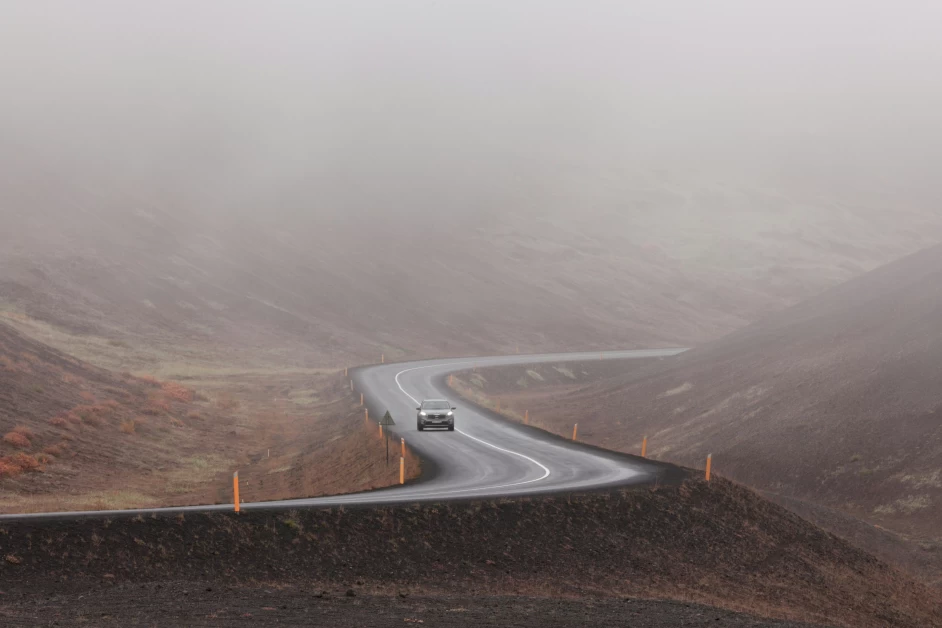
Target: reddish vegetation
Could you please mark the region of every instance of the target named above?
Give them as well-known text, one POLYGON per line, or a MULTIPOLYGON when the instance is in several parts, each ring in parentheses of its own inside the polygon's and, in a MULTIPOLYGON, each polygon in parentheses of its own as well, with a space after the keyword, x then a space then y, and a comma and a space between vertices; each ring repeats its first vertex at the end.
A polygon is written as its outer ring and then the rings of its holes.
POLYGON ((162 385, 161 390, 166 397, 171 400, 184 403, 189 403, 193 401, 194 394, 193 391, 175 382, 167 382, 162 385))
POLYGON ((44 448, 43 451, 45 454, 56 457, 62 456, 64 452, 67 447, 67 443, 62 442, 55 445, 51 445, 44 448))
POLYGON ((25 453, 21 452, 0 458, 0 478, 7 477, 12 477, 18 475, 22 472, 37 470, 40 466, 40 461, 35 457, 25 453))
POLYGON ((61 490, 73 495, 105 489, 112 486, 133 487, 138 476, 142 478, 155 467, 168 468, 180 456, 208 450, 204 445, 191 442, 185 430, 174 430, 171 421, 183 425, 174 415, 182 416, 196 412, 191 403, 179 400, 192 397, 186 388, 178 385, 162 385, 155 391, 153 386, 136 378, 118 375, 93 367, 25 338, 5 325, 0 324, 0 356, 5 356, 16 368, 0 371, 0 434, 7 431, 0 443, 0 472, 4 502, 18 495, 54 495, 61 490), (154 448, 143 440, 125 440, 120 447, 113 447, 110 441, 120 430, 141 435, 141 423, 135 419, 154 403, 168 418, 165 428, 148 429, 148 436, 164 439, 168 448, 154 448), (44 474, 23 474, 37 469, 46 464, 44 474))
POLYGON ((29 438, 19 432, 14 431, 4 434, 3 441, 8 444, 21 449, 29 448, 32 444, 29 438))
MULTIPOLYGON (((0 497, 0 511, 61 509, 59 498, 68 496, 70 508, 80 503, 86 507, 116 507, 97 496, 103 493, 126 493, 132 496, 118 507, 201 503, 231 500, 231 472, 239 468, 247 500, 310 496, 383 486, 398 482, 398 463, 386 466, 383 448, 373 432, 363 431, 358 401, 341 375, 302 376, 233 382, 215 394, 216 404, 182 384, 115 374, 78 361, 29 339, 0 323, 0 355, 20 356, 24 350, 32 355, 29 372, 18 367, 17 372, 0 371, 0 430, 10 432, 6 441, 0 440, 0 457, 3 461, 0 497), (309 389, 317 387, 317 405, 282 403, 273 412, 272 399, 296 389, 309 389), (236 388, 254 392, 237 399, 230 391, 236 388), (23 474, 46 464, 43 474, 23 474), (26 458, 11 455, 17 451, 33 454, 26 458)), ((419 459, 409 454, 407 478, 419 474, 419 459)))

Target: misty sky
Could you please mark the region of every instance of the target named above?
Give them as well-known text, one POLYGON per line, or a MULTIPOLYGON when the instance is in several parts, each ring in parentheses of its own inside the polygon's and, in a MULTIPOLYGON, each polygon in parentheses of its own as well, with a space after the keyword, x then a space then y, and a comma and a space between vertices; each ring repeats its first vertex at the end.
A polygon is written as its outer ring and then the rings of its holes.
POLYGON ((555 176, 570 169, 626 172, 642 166, 831 184, 838 190, 887 190, 925 202, 937 199, 934 178, 942 159, 942 3, 930 1, 600 1, 265 1, 187 2, 6 0, 0 6, 0 140, 9 149, 97 181, 150 192, 179 205, 251 209, 258 206, 315 207, 327 211, 383 207, 404 212, 414 207, 458 210, 511 203, 515 185, 551 199, 555 176))

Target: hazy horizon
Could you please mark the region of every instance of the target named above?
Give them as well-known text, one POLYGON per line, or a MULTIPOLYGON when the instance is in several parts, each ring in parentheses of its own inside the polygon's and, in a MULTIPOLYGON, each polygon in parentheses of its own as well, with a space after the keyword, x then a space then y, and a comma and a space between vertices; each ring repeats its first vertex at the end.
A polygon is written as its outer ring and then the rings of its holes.
POLYGON ((172 207, 233 212, 288 211, 317 216, 350 212, 457 215, 467 212, 500 211, 522 205, 577 211, 593 191, 571 188, 588 177, 630 178, 633 172, 665 170, 679 178, 715 177, 882 203, 935 204, 939 191, 933 172, 939 158, 942 51, 934 32, 942 7, 931 3, 799 3, 521 2, 438 3, 434 2, 330 2, 134 3, 101 0, 90 2, 9 2, 0 9, 0 34, 7 52, 0 60, 5 95, 0 105, 0 135, 11 152, 88 182, 149 196, 172 207))

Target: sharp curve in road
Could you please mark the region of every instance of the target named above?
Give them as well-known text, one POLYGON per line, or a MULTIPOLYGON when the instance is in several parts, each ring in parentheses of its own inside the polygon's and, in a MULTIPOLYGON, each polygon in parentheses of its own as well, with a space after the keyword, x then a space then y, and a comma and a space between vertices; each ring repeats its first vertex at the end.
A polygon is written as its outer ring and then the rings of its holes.
MULTIPOLYGON (((567 441, 539 430, 506 421, 451 394, 444 382, 448 374, 469 368, 516 364, 666 357, 680 353, 684 349, 658 349, 608 352, 523 355, 437 360, 363 367, 352 373, 356 389, 364 393, 372 416, 378 417, 388 410, 397 422, 392 432, 404 438, 411 449, 419 453, 429 470, 418 480, 399 486, 356 494, 241 504, 245 510, 423 502, 457 499, 516 496, 620 486, 650 481, 657 474, 657 467, 636 458, 567 441), (456 431, 428 430, 419 433, 416 428, 416 407, 424 398, 448 398, 456 407, 456 431)), ((232 504, 213 505, 113 511, 95 511, 0 515, 0 521, 14 519, 38 519, 166 513, 230 511, 232 504)))

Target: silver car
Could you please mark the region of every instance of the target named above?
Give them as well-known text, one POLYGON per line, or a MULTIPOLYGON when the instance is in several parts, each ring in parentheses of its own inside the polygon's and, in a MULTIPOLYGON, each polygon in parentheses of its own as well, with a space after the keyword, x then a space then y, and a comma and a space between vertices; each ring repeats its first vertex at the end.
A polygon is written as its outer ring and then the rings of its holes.
POLYGON ((455 430, 455 419, 454 412, 456 408, 452 406, 450 402, 446 400, 440 400, 432 399, 430 400, 424 400, 417 409, 417 427, 418 431, 422 431, 427 427, 446 427, 450 431, 455 430))

